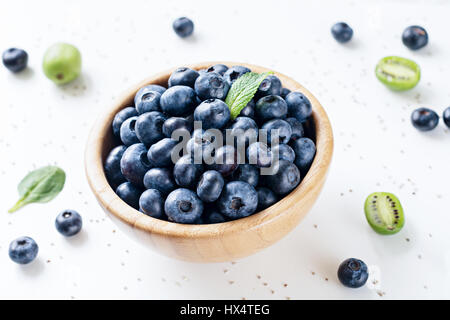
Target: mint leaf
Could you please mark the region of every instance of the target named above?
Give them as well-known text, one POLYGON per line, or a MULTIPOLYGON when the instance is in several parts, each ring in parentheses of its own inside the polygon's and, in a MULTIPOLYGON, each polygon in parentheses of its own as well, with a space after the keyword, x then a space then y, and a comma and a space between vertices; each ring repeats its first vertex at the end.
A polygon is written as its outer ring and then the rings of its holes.
POLYGON ((35 202, 48 202, 58 195, 63 188, 65 181, 65 172, 57 166, 46 166, 30 172, 18 185, 18 190, 20 198, 17 202, 8 212, 12 213, 12 212, 16 211, 27 204, 35 202))
POLYGON ((259 74, 252 72, 248 72, 243 75, 236 80, 233 84, 228 93, 225 102, 229 108, 231 113, 231 117, 233 120, 239 115, 241 111, 251 100, 254 96, 258 89, 261 83, 268 75, 273 74, 273 72, 267 72, 259 74))

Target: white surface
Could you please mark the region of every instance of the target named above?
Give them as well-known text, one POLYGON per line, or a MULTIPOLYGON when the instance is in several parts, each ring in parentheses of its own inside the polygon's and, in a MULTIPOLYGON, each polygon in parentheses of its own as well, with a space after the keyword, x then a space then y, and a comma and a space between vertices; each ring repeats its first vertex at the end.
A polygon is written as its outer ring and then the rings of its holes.
POLYGON ((407 298, 450 298, 450 243, 449 132, 442 123, 433 133, 420 133, 411 126, 409 119, 412 109, 421 106, 430 106, 440 113, 450 104, 450 93, 448 84, 450 45, 448 39, 450 2, 445 1, 278 1, 204 1, 189 5, 187 1, 124 1, 2 1, 0 16, 0 49, 16 46, 26 49, 30 56, 30 68, 17 76, 0 67, 0 104, 1 112, 0 163, 0 298, 163 298, 237 298, 299 299, 308 298, 378 299, 407 298), (194 264, 171 260, 140 246, 118 231, 96 203, 84 177, 83 154, 87 135, 94 120, 124 90, 148 76, 167 68, 193 62, 222 59, 247 62, 267 66, 293 77, 306 86, 322 103, 331 118, 336 142, 334 159, 325 188, 316 204, 304 221, 282 241, 258 254, 234 263, 194 264), (66 170, 67 179, 64 191, 49 204, 33 204, 13 214, 6 213, 17 197, 16 185, 30 169, 54 162, 66 170), (364 219, 363 202, 368 194, 376 190, 394 192, 401 200, 406 213, 406 226, 398 235, 388 237, 375 234, 364 219), (58 87, 46 79, 41 69, 41 60, 46 47, 57 41, 71 42, 79 48, 83 57, 83 76, 69 86, 58 87), (406 93, 391 92, 378 82, 373 73, 376 62, 385 55, 399 55, 414 59, 422 68, 422 80, 416 88, 406 93), (358 257, 368 264, 378 282, 357 290, 346 289, 337 281, 336 272, 339 263, 347 257, 358 257), (39 257, 32 265, 20 266, 10 261, 7 254, 9 242, 20 235, 31 235, 40 245, 39 257), (56 214, 67 207, 78 210, 84 218, 84 231, 72 240, 59 235, 53 225, 56 214), (412 53, 400 41, 401 31, 410 24, 422 24, 430 34, 429 47, 412 53), (354 28, 355 36, 349 45, 339 45, 331 36, 329 30, 333 22, 344 20, 354 28), (190 16, 195 24, 195 36, 186 40, 179 39, 170 28, 173 19, 182 15, 190 16))

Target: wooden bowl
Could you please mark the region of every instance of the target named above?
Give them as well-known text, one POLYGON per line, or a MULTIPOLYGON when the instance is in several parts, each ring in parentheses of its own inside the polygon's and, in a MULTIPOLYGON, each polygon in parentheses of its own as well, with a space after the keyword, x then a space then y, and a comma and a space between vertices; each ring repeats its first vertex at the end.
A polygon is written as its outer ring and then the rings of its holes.
MULTIPOLYGON (((111 124, 116 113, 123 108, 132 104, 134 96, 138 89, 148 84, 159 84, 167 87, 167 81, 173 70, 169 70, 153 76, 133 87, 104 114, 98 119, 91 132, 87 144, 85 156, 85 169, 89 184, 102 208, 117 224, 119 228, 130 235, 142 244, 148 246, 165 255, 183 260, 197 262, 218 262, 229 261, 250 255, 275 243, 297 226, 310 209, 317 198, 323 186, 332 157, 333 147, 333 138, 332 129, 326 113, 315 97, 298 83, 285 75, 275 72, 282 82, 283 86, 293 91, 299 91, 306 95, 311 102, 313 111, 312 131, 315 136, 317 152, 311 168, 298 187, 280 201, 268 208, 251 216, 233 221, 218 224, 202 225, 179 224, 156 219, 143 214, 129 206, 117 196, 108 183, 103 170, 103 163, 109 152, 114 146, 114 142, 111 124)), ((218 63, 222 63, 228 66, 243 65, 258 73, 274 70, 258 66, 232 62, 204 62, 188 66, 194 69, 200 70, 218 63)))

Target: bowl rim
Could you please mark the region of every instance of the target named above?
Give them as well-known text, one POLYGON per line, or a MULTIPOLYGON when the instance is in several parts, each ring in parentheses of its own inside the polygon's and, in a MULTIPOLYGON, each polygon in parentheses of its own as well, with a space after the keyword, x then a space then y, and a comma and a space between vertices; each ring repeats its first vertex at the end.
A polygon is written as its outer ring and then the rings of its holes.
POLYGON ((181 224, 153 218, 142 213, 128 205, 117 196, 107 181, 103 168, 102 152, 103 148, 103 141, 111 129, 112 120, 117 111, 125 107, 128 101, 132 100, 136 92, 143 86, 154 83, 161 83, 162 79, 167 79, 176 68, 172 68, 156 74, 133 86, 114 102, 113 106, 104 111, 95 122, 89 134, 85 152, 85 172, 90 186, 100 205, 117 218, 130 226, 146 232, 174 238, 190 238, 194 239, 215 237, 232 234, 239 231, 255 229, 276 219, 289 212, 276 210, 277 204, 281 203, 299 195, 303 196, 309 191, 314 189, 315 184, 325 179, 332 158, 334 141, 330 121, 325 111, 317 99, 306 89, 292 78, 268 68, 246 63, 225 61, 210 61, 190 64, 184 66, 197 70, 207 68, 216 64, 223 64, 229 66, 239 65, 247 67, 257 73, 272 71, 281 81, 285 87, 293 91, 298 91, 307 96, 311 103, 313 111, 312 117, 314 122, 316 134, 316 154, 313 162, 306 176, 302 177, 301 183, 292 191, 282 199, 273 205, 261 211, 247 217, 221 223, 196 225, 192 224, 181 224))

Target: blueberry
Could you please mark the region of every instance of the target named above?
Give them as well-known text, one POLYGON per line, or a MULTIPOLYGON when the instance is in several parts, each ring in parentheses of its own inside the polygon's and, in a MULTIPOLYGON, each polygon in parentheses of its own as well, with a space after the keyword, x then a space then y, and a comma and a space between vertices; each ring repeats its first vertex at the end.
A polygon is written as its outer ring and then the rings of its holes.
MULTIPOLYGON (((219 141, 216 141, 216 138, 220 138, 215 134, 219 132, 221 136, 222 134, 220 131, 216 133, 216 130, 210 130, 196 129, 193 133, 192 138, 188 141, 186 145, 187 153, 193 157, 197 163, 204 161, 208 164, 212 164, 214 160, 213 158, 215 151, 216 143, 220 143, 219 141)), ((224 144, 221 143, 220 146, 224 144)))
POLYGON ((291 146, 295 153, 296 154, 295 163, 300 170, 304 176, 311 165, 314 159, 316 151, 316 148, 314 143, 311 139, 307 138, 301 138, 292 142, 291 146))
POLYGON ((195 80, 199 77, 199 73, 195 70, 185 67, 180 67, 182 68, 177 68, 171 75, 169 78, 168 83, 169 87, 172 87, 178 85, 188 86, 192 88, 194 88, 195 80))
POLYGON ((448 107, 448 108, 444 110, 443 116, 443 120, 446 126, 450 128, 450 107, 448 107))
POLYGON ((415 110, 414 110, 411 116, 411 121, 414 127, 419 130, 422 131, 428 131, 433 130, 437 126, 439 121, 439 117, 436 112, 430 109, 426 108, 420 108, 415 110))
POLYGON ((156 167, 169 167, 173 165, 172 157, 173 151, 175 147, 179 142, 175 140, 169 138, 165 138, 150 146, 147 156, 151 164, 156 167))
POLYGON ((246 73, 251 72, 252 71, 248 68, 243 66, 232 66, 224 73, 224 77, 227 83, 231 86, 234 82, 236 80, 241 76, 246 73))
POLYGON ((200 199, 205 202, 212 202, 216 201, 219 197, 222 191, 224 184, 224 180, 221 174, 214 170, 208 170, 203 173, 197 186, 197 194, 200 199))
POLYGON ((169 220, 179 223, 193 223, 199 218, 200 218, 203 212, 203 203, 193 191, 184 188, 180 188, 173 191, 169 194, 166 200, 164 205, 164 209, 166 214, 169 218, 169 220))
POLYGON ((177 130, 184 130, 186 134, 187 133, 191 133, 192 131, 192 122, 191 122, 187 119, 180 117, 171 117, 165 121, 162 127, 162 131, 165 136, 169 138, 173 137, 172 136, 172 133, 177 130))
POLYGON ((304 135, 304 128, 302 123, 295 118, 291 117, 292 118, 287 118, 286 121, 287 122, 290 124, 292 130, 291 139, 292 140, 297 140, 303 137, 304 135))
POLYGON ((160 101, 161 95, 159 92, 155 91, 150 91, 143 94, 139 102, 136 106, 136 108, 139 114, 143 114, 147 112, 156 111, 161 111, 160 105, 160 101))
POLYGON ((220 197, 218 201, 218 208, 221 213, 226 216, 233 219, 246 217, 252 214, 256 211, 258 203, 258 196, 256 191, 254 187, 249 184, 242 181, 233 181, 226 184, 220 197))
POLYGON ((281 93, 282 94, 280 94, 283 99, 285 99, 287 95, 292 91, 286 88, 282 88, 281 93))
POLYGON ((217 73, 213 72, 207 72, 207 73, 200 75, 195 82, 195 91, 200 100, 213 99, 215 98, 224 100, 226 97, 229 90, 230 86, 225 80, 224 77, 217 73))
POLYGON ((258 127, 255 121, 249 117, 239 116, 234 120, 229 129, 228 133, 235 137, 238 142, 238 145, 241 146, 244 144, 245 148, 250 142, 256 141, 258 134, 258 127))
POLYGON ((24 50, 15 48, 10 48, 3 52, 2 58, 4 66, 10 71, 15 73, 19 72, 23 70, 27 67, 28 58, 28 54, 24 50))
POLYGON ((145 93, 152 91, 155 91, 161 94, 162 95, 166 90, 166 88, 160 85, 153 84, 142 87, 141 89, 137 90, 139 91, 135 94, 134 101, 136 107, 141 101, 142 97, 145 93))
POLYGON ((276 153, 278 155, 278 159, 286 160, 292 163, 294 163, 295 157, 296 156, 294 151, 291 147, 286 144, 277 144, 271 148, 271 152, 273 157, 275 158, 276 153))
POLYGON ((122 174, 120 170, 120 162, 123 154, 127 148, 126 146, 120 145, 111 150, 106 159, 104 165, 104 169, 109 185, 115 190, 117 186, 126 181, 125 177, 122 174))
POLYGON ((258 186, 259 178, 259 172, 260 170, 256 167, 252 165, 248 164, 240 164, 239 166, 233 174, 232 177, 233 180, 242 181, 247 183, 254 187, 258 186))
POLYGON ((267 122, 263 125, 261 129, 266 131, 267 137, 267 143, 271 144, 272 142, 272 138, 275 138, 277 135, 279 143, 286 143, 290 140, 292 132, 291 125, 290 127, 289 123, 284 120, 280 119, 274 119, 267 122))
POLYGON ((240 116, 248 117, 253 119, 255 115, 255 110, 254 112, 255 107, 255 103, 253 99, 241 110, 241 111, 239 115, 240 116))
POLYGON ((133 117, 138 115, 138 114, 137 110, 133 107, 126 107, 118 112, 115 116, 113 120, 112 125, 113 132, 116 137, 120 137, 120 129, 123 122, 129 118, 133 117))
POLYGON ((264 187, 261 187, 257 189, 258 199, 258 208, 257 206, 258 211, 264 210, 265 209, 269 207, 278 201, 278 197, 277 196, 274 192, 269 189, 264 187))
POLYGON ((173 174, 175 181, 180 187, 184 187, 189 188, 194 187, 199 178, 203 171, 203 164, 195 164, 194 161, 190 155, 185 155, 178 160, 175 165, 173 170, 173 174))
POLYGON ((209 224, 213 224, 225 222, 227 221, 227 218, 218 212, 217 211, 213 211, 205 215, 204 219, 204 223, 209 224))
POLYGON ((143 191, 141 188, 137 187, 131 183, 129 182, 125 182, 118 186, 116 190, 116 194, 126 203, 130 206, 138 210, 139 208, 139 199, 143 191))
POLYGON ((215 151, 214 159, 214 163, 210 167, 214 170, 218 171, 224 176, 228 176, 232 174, 236 169, 239 166, 240 158, 238 153, 234 147, 230 145, 224 145, 215 151))
POLYGON ((171 191, 175 190, 176 186, 173 176, 172 170, 167 168, 153 168, 146 172, 143 180, 144 186, 148 189, 155 189, 159 191, 164 195, 168 195, 171 191))
POLYGON ((410 26, 405 29, 402 35, 402 41, 405 46, 412 50, 417 50, 427 45, 428 41, 428 35, 426 31, 423 27, 415 25, 414 26, 410 26))
POLYGON ((297 166, 286 160, 279 160, 274 167, 274 174, 264 176, 265 178, 266 186, 270 188, 273 192, 279 195, 283 195, 287 194, 293 190, 299 184, 301 179, 300 172, 297 166))
POLYGON ((228 67, 226 65, 222 64, 217 64, 210 67, 205 71, 208 72, 214 72, 219 74, 223 76, 228 69, 228 67))
POLYGON ((189 18, 185 17, 181 17, 176 19, 173 23, 173 29, 178 36, 182 38, 185 38, 189 36, 193 33, 194 28, 194 24, 193 23, 189 18))
POLYGON ((9 248, 9 256, 11 260, 19 264, 27 264, 33 261, 36 257, 38 253, 39 249, 37 243, 32 238, 24 236, 26 237, 20 237, 11 242, 9 248))
POLYGON ((121 171, 124 177, 130 182, 137 186, 142 187, 143 185, 143 178, 145 174, 152 166, 147 157, 147 150, 144 144, 138 143, 139 144, 134 144, 127 148, 123 155, 121 159, 120 164, 121 171))
POLYGON ((350 41, 353 35, 353 30, 347 23, 341 22, 338 23, 334 24, 331 29, 331 32, 333 36, 338 42, 343 43, 350 41))
POLYGON ((273 119, 278 118, 282 118, 286 117, 288 111, 288 107, 284 99, 279 96, 271 95, 260 98, 257 102, 255 109, 256 116, 259 121, 264 122, 273 119))
POLYGON ((265 143, 261 142, 254 142, 247 148, 246 153, 247 158, 249 162, 249 164, 255 165, 260 168, 263 167, 268 167, 271 165, 272 161, 271 157, 271 153, 268 147, 265 143))
POLYGON ((80 232, 82 228, 82 217, 77 211, 73 210, 65 210, 57 215, 55 222, 55 226, 59 233, 67 237, 73 236, 80 232))
POLYGON ((173 86, 168 89, 162 94, 160 102, 162 110, 172 116, 181 116, 191 114, 197 104, 195 91, 191 88, 187 86, 173 86))
POLYGON ((194 114, 194 121, 202 121, 202 126, 205 130, 213 128, 218 129, 222 129, 229 121, 231 116, 229 107, 222 100, 216 99, 209 99, 204 101, 195 109, 194 114))
POLYGON ((145 214, 151 217, 161 219, 164 215, 164 199, 162 195, 158 190, 154 189, 148 189, 142 193, 139 199, 139 210, 145 214))
POLYGON ((138 118, 139 117, 135 116, 125 120, 122 124, 120 130, 120 136, 121 140, 125 145, 129 146, 133 144, 141 142, 139 140, 139 139, 136 134, 136 123, 138 118))
POLYGON ((342 262, 339 267, 337 274, 340 281, 344 286, 352 288, 358 288, 363 286, 366 282, 368 278, 368 268, 366 264, 362 261, 354 258, 350 258, 342 262))
POLYGON ((262 81, 255 95, 258 99, 262 97, 270 95, 274 95, 281 96, 282 92, 282 86, 281 82, 279 78, 273 75, 269 75, 262 81))
POLYGON ((149 146, 155 143, 160 140, 164 137, 162 130, 162 126, 167 119, 161 112, 153 111, 152 112, 148 112, 141 115, 137 118, 135 126, 136 135, 140 142, 144 143, 145 145, 149 146))
POLYGON ((286 97, 286 102, 288 109, 288 113, 289 117, 293 117, 302 123, 306 121, 310 117, 312 113, 312 109, 311 104, 309 100, 306 96, 299 92, 290 92, 286 97))

